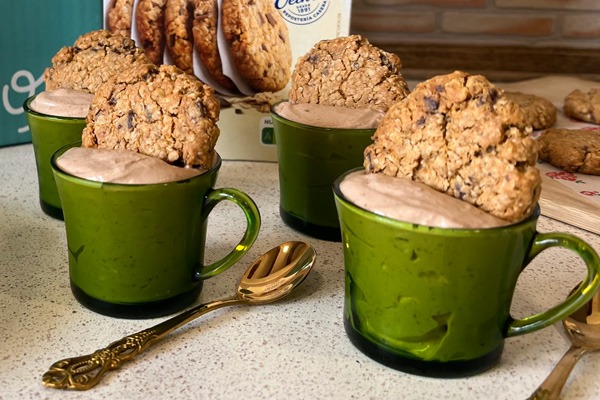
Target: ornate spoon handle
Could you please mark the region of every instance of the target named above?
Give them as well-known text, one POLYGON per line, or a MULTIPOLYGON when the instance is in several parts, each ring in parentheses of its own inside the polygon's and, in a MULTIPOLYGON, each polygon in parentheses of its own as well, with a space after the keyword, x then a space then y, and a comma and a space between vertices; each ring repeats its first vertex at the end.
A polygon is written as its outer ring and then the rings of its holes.
POLYGON ((105 348, 88 355, 64 359, 54 363, 42 377, 42 381, 45 386, 60 389, 85 390, 90 389, 98 383, 106 372, 117 369, 125 362, 133 358, 144 351, 181 326, 213 310, 227 306, 243 303, 244 301, 234 297, 197 306, 159 324, 131 335, 125 337, 110 344, 105 348))
POLYGON ((560 393, 563 387, 576 363, 587 350, 586 348, 578 346, 572 345, 559 361, 551 372, 544 381, 529 398, 528 400, 555 400, 559 399, 560 393))

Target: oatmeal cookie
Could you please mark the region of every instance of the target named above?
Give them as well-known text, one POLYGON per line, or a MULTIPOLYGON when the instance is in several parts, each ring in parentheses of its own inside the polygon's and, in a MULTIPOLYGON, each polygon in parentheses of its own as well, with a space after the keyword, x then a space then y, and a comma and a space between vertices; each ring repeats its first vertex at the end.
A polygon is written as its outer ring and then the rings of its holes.
POLYGON ((357 35, 319 41, 311 50, 297 61, 292 77, 292 85, 288 97, 293 103, 309 103, 352 108, 370 108, 386 111, 391 105, 404 98, 409 92, 408 87, 401 73, 401 60, 397 55, 383 51, 370 44, 368 40, 357 35))
POLYGON ((551 127, 555 124, 557 116, 557 111, 553 104, 548 100, 540 96, 526 93, 505 91, 504 95, 510 100, 519 105, 524 113, 525 119, 527 124, 531 125, 534 130, 538 130, 547 129, 551 127))
POLYGON ((133 9, 133 4, 134 0, 111 0, 108 7, 107 20, 107 27, 112 33, 119 34, 130 38, 131 32, 133 9))
POLYGON ((221 10, 223 31, 233 61, 240 76, 255 90, 259 92, 274 92, 283 89, 288 83, 291 73, 291 64, 292 58, 288 30, 284 20, 275 8, 272 0, 223 0, 221 10))
POLYGON ((193 6, 192 0, 167 0, 166 4, 165 15, 166 48, 174 64, 186 73, 193 74, 193 41, 192 28, 193 6))
POLYGON ((600 88, 592 89, 586 92, 576 89, 567 95, 564 100, 563 110, 566 115, 572 118, 579 120, 596 124, 600 124, 600 88))
POLYGON ((194 76, 185 73, 173 65, 163 65, 145 64, 124 71, 99 88, 93 99, 82 136, 83 146, 111 149, 127 149, 162 159, 170 163, 198 167, 208 168, 212 166, 215 145, 219 135, 219 130, 216 124, 219 118, 220 106, 212 88, 204 84, 194 76))
POLYGON ((136 23, 140 41, 140 45, 146 52, 147 57, 155 64, 161 64, 163 60, 165 48, 165 31, 164 27, 165 13, 165 7, 167 0, 139 0, 136 10, 136 23))
POLYGON ((93 94, 101 84, 105 82, 114 74, 138 64, 150 63, 143 50, 137 48, 134 41, 127 37, 104 30, 96 30, 81 36, 75 41, 74 45, 60 49, 52 59, 52 67, 47 68, 44 73, 44 78, 46 86, 46 90, 50 91, 59 88, 67 88, 84 91, 93 94))
POLYGON ((217 40, 218 8, 218 4, 217 0, 194 0, 194 5, 193 26, 192 28, 195 46, 197 50, 202 63, 212 78, 224 88, 230 91, 238 90, 232 80, 223 73, 220 53, 218 47, 217 40))
POLYGON ((537 139, 540 144, 539 156, 541 160, 546 161, 552 165, 570 172, 576 172, 594 175, 600 175, 600 130, 569 129, 548 129, 537 139))
POLYGON ((466 201, 497 217, 510 221, 520 220, 531 213, 535 207, 540 194, 541 177, 536 167, 537 145, 531 134, 531 127, 527 125, 520 107, 509 100, 483 76, 457 71, 451 74, 438 76, 419 84, 407 97, 390 108, 374 134, 374 143, 365 149, 364 166, 368 172, 406 177, 426 184, 435 189, 466 201))

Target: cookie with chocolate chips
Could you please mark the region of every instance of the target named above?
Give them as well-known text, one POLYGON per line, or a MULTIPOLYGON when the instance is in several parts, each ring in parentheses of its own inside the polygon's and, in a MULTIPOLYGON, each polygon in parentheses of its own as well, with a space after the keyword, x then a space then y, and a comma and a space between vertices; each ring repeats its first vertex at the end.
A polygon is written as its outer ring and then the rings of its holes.
POLYGON ((272 0, 223 0, 221 10, 223 31, 232 59, 239 74, 253 89, 259 92, 274 92, 283 89, 288 83, 291 73, 291 64, 292 58, 288 30, 284 20, 275 8, 272 0))
POLYGON ((93 99, 82 136, 83 146, 110 149, 126 149, 162 159, 173 164, 207 168, 211 167, 214 155, 214 148, 219 135, 219 129, 216 124, 219 118, 220 108, 219 100, 215 97, 213 89, 196 78, 171 65, 144 64, 125 70, 100 87, 93 99))
POLYGON ((571 129, 548 129, 538 139, 540 146, 539 156, 541 160, 546 161, 552 165, 570 172, 576 172, 594 175, 600 175, 600 130, 571 129))
POLYGON ((108 6, 107 17, 107 28, 113 33, 128 37, 130 38, 131 32, 133 9, 133 4, 134 0, 111 0, 108 6))
POLYGON ((530 214, 534 209, 540 194, 541 180, 539 171, 536 167, 537 147, 520 107, 508 99, 484 77, 457 71, 451 74, 438 76, 421 83, 404 99, 391 107, 374 134, 374 143, 366 148, 364 166, 369 173, 383 173, 387 175, 406 177, 426 184, 435 189, 466 201, 500 218, 510 221, 518 221, 530 214))
POLYGON ((167 0, 139 0, 136 7, 136 23, 140 41, 140 46, 145 50, 148 57, 154 64, 162 64, 165 50, 165 33, 164 29, 165 15, 165 8, 167 0))
POLYGON ((520 106, 524 114, 527 124, 531 125, 534 130, 538 130, 547 129, 551 127, 555 124, 557 116, 557 110, 551 102, 543 97, 528 93, 506 91, 504 94, 507 98, 520 106))
POLYGON ((198 52, 201 61, 212 78, 223 87, 230 91, 238 90, 232 80, 223 73, 221 57, 217 42, 218 14, 218 0, 194 0, 193 24, 192 29, 194 39, 195 47, 198 52))
POLYGON ((290 101, 297 103, 307 103, 354 108, 369 108, 387 111, 390 106, 406 97, 409 91, 401 72, 401 60, 397 55, 386 52, 370 44, 368 40, 358 35, 353 35, 318 42, 312 49, 297 61, 292 77, 292 84, 289 94, 290 101))
POLYGON ((193 74, 193 48, 194 50, 192 28, 193 6, 192 0, 167 0, 165 11, 165 24, 166 46, 169 55, 175 65, 186 73, 193 74))
POLYGON ((600 124, 600 88, 593 89, 590 89, 587 93, 577 89, 574 90, 565 97, 564 101, 563 110, 566 115, 572 118, 582 121, 596 124, 600 124))
POLYGON ((44 73, 44 78, 46 86, 46 90, 50 91, 59 88, 69 88, 94 94, 99 86, 110 79, 113 75, 136 65, 150 63, 143 50, 137 48, 134 41, 127 37, 118 34, 114 34, 107 30, 96 30, 79 37, 72 46, 62 47, 52 59, 52 67, 47 68, 44 73))

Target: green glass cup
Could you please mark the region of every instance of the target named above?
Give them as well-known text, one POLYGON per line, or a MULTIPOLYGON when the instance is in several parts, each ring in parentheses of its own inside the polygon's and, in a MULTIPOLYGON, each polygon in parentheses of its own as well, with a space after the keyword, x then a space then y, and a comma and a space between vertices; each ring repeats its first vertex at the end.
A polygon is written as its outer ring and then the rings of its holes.
POLYGON ((351 342, 360 350, 380 363, 405 372, 434 377, 459 377, 473 375, 489 369, 499 361, 506 338, 539 330, 565 318, 589 300, 600 285, 600 260, 592 247, 577 237, 563 233, 539 233, 535 231, 540 209, 523 221, 508 226, 486 229, 454 229, 430 227, 404 222, 379 215, 353 204, 340 190, 340 183, 347 173, 334 182, 335 199, 340 218, 345 270, 345 294, 344 317, 345 330, 351 342), (542 251, 554 246, 563 247, 578 253, 587 267, 587 275, 578 288, 566 300, 544 312, 522 319, 511 318, 510 308, 518 277, 527 264, 542 251))
POLYGON ((56 219, 64 219, 60 200, 50 163, 51 157, 56 151, 69 144, 81 140, 82 132, 86 124, 86 118, 78 118, 54 116, 37 112, 31 109, 30 105, 35 95, 26 100, 23 105, 24 113, 27 120, 31 135, 35 158, 38 178, 39 199, 41 208, 44 213, 56 219))
POLYGON ((331 188, 335 179, 343 173, 351 169, 362 166, 364 157, 364 149, 373 142, 371 138, 376 129, 343 129, 318 127, 295 122, 283 117, 276 112, 277 103, 271 110, 277 151, 280 193, 280 216, 287 225, 299 231, 315 238, 333 241, 340 241, 340 228, 333 195, 331 188))
POLYGON ((68 248, 70 284, 73 294, 80 303, 97 313, 122 318, 147 318, 163 316, 181 310, 197 299, 204 280, 219 274, 237 262, 250 248, 258 235, 261 219, 256 205, 250 197, 239 190, 231 188, 214 188, 221 162, 218 154, 211 169, 200 175, 188 179, 160 184, 130 184, 104 183, 76 177, 60 169, 55 161, 74 144, 58 151, 52 158, 51 163, 63 207, 68 248), (225 200, 231 201, 243 210, 247 224, 241 240, 225 257, 206 266, 204 260, 208 216, 216 205, 225 200))

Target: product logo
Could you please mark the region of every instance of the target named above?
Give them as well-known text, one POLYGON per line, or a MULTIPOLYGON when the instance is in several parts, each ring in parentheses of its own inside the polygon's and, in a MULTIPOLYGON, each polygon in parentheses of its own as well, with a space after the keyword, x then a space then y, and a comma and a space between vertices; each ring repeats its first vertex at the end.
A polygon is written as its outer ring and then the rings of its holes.
POLYGON ((298 25, 307 25, 315 22, 325 14, 328 8, 330 0, 275 0, 274 2, 275 8, 279 10, 284 19, 290 23, 298 25))
MULTIPOLYGON (((35 94, 36 90, 43 82, 43 75, 36 80, 31 72, 24 70, 19 70, 12 76, 10 86, 5 84, 2 88, 2 102, 4 109, 7 112, 12 115, 18 115, 23 113, 22 102, 24 100, 18 100, 16 105, 14 105, 10 98, 12 93, 17 93, 17 97, 22 97, 24 94, 27 98, 35 94), (22 86, 23 79, 25 84, 22 86)), ((18 127, 18 133, 24 133, 28 131, 28 126, 18 127)))

